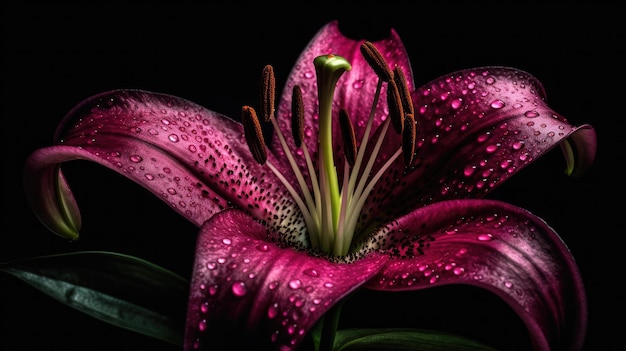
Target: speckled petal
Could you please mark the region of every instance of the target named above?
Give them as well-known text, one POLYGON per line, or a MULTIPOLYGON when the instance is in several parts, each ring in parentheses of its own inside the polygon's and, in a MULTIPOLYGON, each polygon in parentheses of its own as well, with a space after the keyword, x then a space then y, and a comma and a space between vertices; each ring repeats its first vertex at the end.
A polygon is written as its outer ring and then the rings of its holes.
MULTIPOLYGON (((69 186, 66 185, 59 167, 62 162, 78 159, 89 160, 105 166, 127 177, 154 193, 157 197, 198 226, 215 213, 225 208, 236 207, 247 210, 258 218, 266 220, 269 225, 277 227, 288 237, 291 233, 304 243, 302 225, 298 220, 299 211, 288 211, 294 205, 284 187, 271 173, 267 174, 252 158, 239 123, 184 99, 168 95, 136 90, 119 90, 100 94, 83 101, 68 114, 59 128, 57 145, 36 150, 27 161, 25 172, 25 189, 32 206, 43 222, 60 235, 75 238, 80 225, 80 216, 69 186), (284 216, 278 208, 287 210, 292 218, 284 216)), ((274 155, 268 156, 276 162, 274 155)))
POLYGON ((378 234, 378 238, 385 238, 385 247, 392 258, 380 273, 366 284, 367 288, 392 291, 425 289, 447 284, 467 284, 485 288, 499 296, 509 304, 528 327, 535 350, 580 350, 584 339, 587 315, 586 296, 580 273, 570 252, 561 239, 545 222, 527 211, 502 202, 490 200, 452 200, 429 205, 395 221, 378 234))
POLYGON ((388 257, 376 253, 352 264, 333 263, 329 261, 289 247, 281 247, 267 241, 268 229, 239 210, 227 210, 212 217, 202 228, 198 238, 195 263, 192 279, 188 309, 185 342, 185 350, 233 350, 237 349, 274 350, 294 350, 302 341, 316 321, 336 303, 376 273, 388 257))
MULTIPOLYGON (((419 88, 412 93, 418 134, 414 162, 408 170, 400 158, 375 187, 376 197, 370 197, 363 211, 371 216, 367 220, 383 223, 417 207, 441 200, 465 198, 482 198, 512 176, 555 147, 567 144, 573 148, 576 159, 567 158, 573 165, 573 175, 580 175, 592 163, 596 152, 596 131, 589 125, 574 126, 547 105, 545 92, 540 82, 526 72, 506 67, 485 67, 458 71, 439 78, 419 88)), ((380 153, 379 164, 385 161, 394 150, 387 148, 380 153)), ((387 145, 399 145, 400 141, 392 134, 387 145)))

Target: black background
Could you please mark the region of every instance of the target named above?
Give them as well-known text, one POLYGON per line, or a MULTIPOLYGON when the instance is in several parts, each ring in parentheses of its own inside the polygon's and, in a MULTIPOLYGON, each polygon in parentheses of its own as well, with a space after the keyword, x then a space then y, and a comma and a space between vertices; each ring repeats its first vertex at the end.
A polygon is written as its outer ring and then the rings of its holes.
MULTIPOLYGON (((79 162, 67 164, 67 170, 82 211, 84 226, 79 241, 70 244, 50 233, 36 220, 25 203, 21 189, 21 174, 24 160, 31 151, 50 144, 58 121, 79 101, 94 94, 114 88, 139 88, 182 96, 226 115, 238 116, 242 104, 255 104, 261 68, 269 63, 275 66, 279 91, 298 55, 315 33, 327 22, 337 18, 346 36, 374 40, 386 37, 391 27, 399 31, 411 58, 417 85, 458 69, 488 65, 514 66, 535 75, 545 86, 550 106, 576 124, 591 123, 598 130, 599 146, 596 162, 584 178, 567 178, 561 171, 563 164, 560 154, 546 156, 503 185, 493 196, 526 208, 545 219, 562 236, 578 262, 588 291, 590 318, 586 350, 617 349, 612 343, 620 323, 610 323, 609 313, 617 309, 616 301, 624 294, 608 288, 622 277, 612 275, 611 266, 621 260, 609 250, 620 243, 624 228, 611 225, 609 205, 617 212, 624 209, 619 184, 600 179, 600 167, 611 170, 624 158, 611 157, 610 132, 623 126, 623 45, 623 13, 614 8, 577 4, 510 7, 492 4, 475 6, 453 4, 401 6, 390 1, 375 5, 349 5, 309 3, 291 7, 226 3, 206 6, 103 3, 98 5, 5 5, 3 12, 3 113, 2 117, 4 190, 0 262, 23 257, 80 250, 110 250, 142 257, 189 277, 197 229, 139 187, 100 166, 79 162)), ((170 350, 174 347, 103 324, 58 303, 11 277, 0 276, 0 339, 3 350, 52 349, 135 349, 170 350)), ((392 300, 380 301, 379 296, 359 295, 347 309, 355 320, 366 321, 386 318, 405 319, 419 327, 445 329, 485 341, 503 350, 525 350, 528 346, 524 327, 506 305, 481 290, 465 287, 450 287, 394 296, 392 300)))

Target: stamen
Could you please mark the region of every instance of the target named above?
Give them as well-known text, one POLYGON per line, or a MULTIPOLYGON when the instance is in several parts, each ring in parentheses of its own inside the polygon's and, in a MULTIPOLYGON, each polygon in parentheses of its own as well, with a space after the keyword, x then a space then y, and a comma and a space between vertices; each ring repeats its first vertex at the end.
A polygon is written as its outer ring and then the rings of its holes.
POLYGON ((301 88, 299 85, 295 85, 292 90, 292 132, 294 140, 296 147, 300 147, 302 145, 302 141, 304 137, 304 131, 303 127, 305 114, 304 111, 304 106, 301 88))
POLYGON ((414 116, 414 109, 413 105, 410 91, 408 87, 406 76, 403 71, 398 65, 393 69, 394 75, 393 79, 397 86, 398 91, 400 95, 404 112, 406 114, 410 114, 414 116))
POLYGON ((244 134, 249 148, 255 160, 261 165, 265 164, 267 157, 267 153, 260 123, 255 110, 249 106, 242 106, 242 122, 244 129, 244 134))
POLYGON ((406 114, 404 121, 404 127, 402 135, 402 151, 403 153, 405 166, 409 166, 413 160, 415 148, 416 134, 416 123, 414 118, 412 114, 406 114))
POLYGON ((357 149, 357 147, 354 128, 350 119, 348 113, 344 108, 339 111, 340 122, 340 126, 343 138, 344 146, 344 152, 346 160, 351 167, 354 166, 357 149))
POLYGON ((360 50, 365 59, 375 72, 382 81, 387 82, 393 79, 393 72, 380 52, 373 43, 366 41, 361 45, 360 50))
POLYGON ((393 126, 397 133, 401 135, 404 123, 404 113, 403 106, 400 94, 395 80, 388 81, 387 90, 387 101, 389 112, 389 116, 391 120, 393 126))
POLYGON ((273 114, 275 110, 275 77, 272 65, 266 65, 262 72, 260 104, 261 112, 265 122, 269 122, 270 118, 273 114))

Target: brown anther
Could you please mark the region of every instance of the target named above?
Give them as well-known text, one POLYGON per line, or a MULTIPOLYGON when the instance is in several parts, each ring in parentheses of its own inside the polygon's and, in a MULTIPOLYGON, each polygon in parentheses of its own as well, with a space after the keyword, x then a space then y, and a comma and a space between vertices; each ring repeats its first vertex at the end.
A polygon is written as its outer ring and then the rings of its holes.
POLYGON ((304 136, 304 126, 303 128, 305 114, 304 111, 304 106, 302 94, 302 91, 299 85, 295 85, 292 90, 292 100, 291 104, 292 114, 292 132, 294 140, 296 147, 300 147, 302 143, 304 136))
POLYGON ((261 83, 260 104, 261 114, 265 122, 269 121, 274 112, 275 106, 275 77, 273 67, 270 65, 266 65, 263 70, 261 83))
POLYGON ((267 152, 261 126, 255 110, 249 106, 242 106, 242 122, 244 129, 244 134, 249 148, 255 160, 262 165, 267 161, 267 152))
POLYGON ((354 165, 356 156, 357 148, 356 140, 353 125, 349 117, 348 112, 344 109, 339 110, 340 124, 340 128, 342 133, 344 146, 344 151, 345 157, 348 163, 351 167, 354 165))
POLYGON ((413 160, 415 150, 416 134, 416 123, 413 114, 406 114, 404 120, 404 126, 402 136, 402 149, 404 160, 405 166, 409 166, 413 160))
POLYGON ((380 79, 385 82, 390 82, 393 78, 393 72, 380 52, 372 42, 366 41, 361 45, 360 49, 361 53, 364 57, 367 62, 372 68, 380 79))
POLYGON ((408 87, 406 76, 403 71, 398 65, 393 69, 394 75, 393 79, 396 83, 401 99, 404 111, 408 114, 414 115, 414 109, 411 96, 410 91, 408 87))
POLYGON ((404 122, 404 112, 403 108, 400 94, 395 80, 388 81, 387 90, 387 101, 389 112, 389 116, 391 120, 393 127, 399 135, 402 133, 404 122))

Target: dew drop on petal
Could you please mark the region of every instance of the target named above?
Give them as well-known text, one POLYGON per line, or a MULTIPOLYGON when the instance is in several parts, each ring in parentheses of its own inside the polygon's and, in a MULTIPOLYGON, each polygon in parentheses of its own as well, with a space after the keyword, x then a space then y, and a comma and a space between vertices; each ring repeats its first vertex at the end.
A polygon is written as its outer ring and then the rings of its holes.
POLYGON ((271 319, 275 318, 278 314, 278 303, 273 303, 275 304, 270 305, 267 312, 268 317, 271 319))
POLYGON ((492 234, 481 234, 476 238, 480 241, 488 241, 492 240, 493 237, 492 234))
POLYGON ((228 245, 230 245, 232 243, 231 239, 225 238, 222 240, 223 244, 228 245))
POLYGON ((290 288, 296 290, 296 289, 300 289, 302 286, 303 285, 301 280, 297 279, 290 281, 288 285, 290 288))
POLYGON ((265 252, 269 251, 269 246, 266 244, 259 244, 261 245, 257 245, 256 248, 260 251, 265 252))
POLYGON ((138 163, 140 162, 144 159, 141 156, 137 155, 131 155, 129 158, 131 162, 138 163))
POLYGON ((204 331, 206 329, 207 325, 207 321, 204 319, 199 322, 198 328, 200 331, 204 331))
POLYGON ((314 269, 310 268, 305 270, 304 269, 304 274, 305 274, 311 277, 318 277, 319 275, 319 273, 314 269))
POLYGON ((476 166, 474 165, 467 165, 464 170, 464 175, 468 177, 472 175, 475 171, 476 170, 476 166))
POLYGON ((524 113, 524 116, 530 118, 534 118, 539 116, 539 114, 538 112, 533 110, 529 110, 524 113))
POLYGON ((170 134, 168 137, 168 139, 172 142, 177 142, 179 141, 179 137, 175 134, 170 134))
POLYGON ((490 105, 492 108, 499 109, 505 106, 505 103, 501 100, 493 100, 490 105))
POLYGON ((231 287, 231 290, 234 295, 239 297, 243 296, 247 293, 247 289, 245 283, 240 281, 236 281, 231 287))

